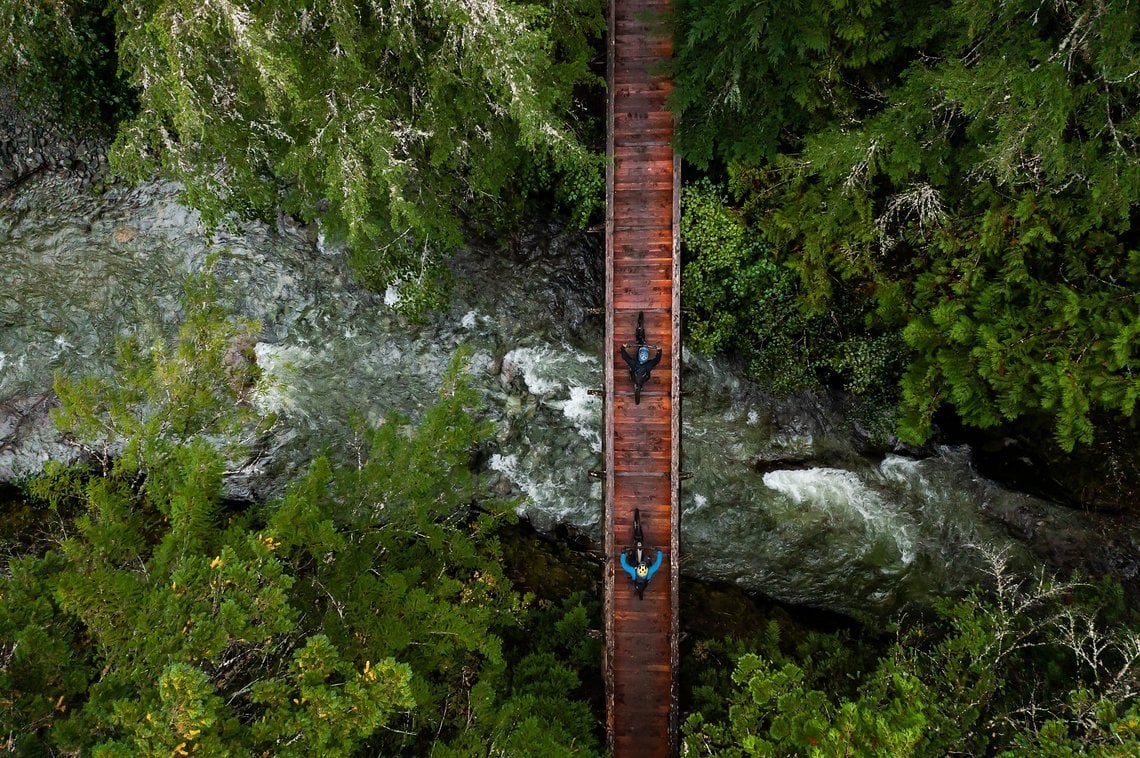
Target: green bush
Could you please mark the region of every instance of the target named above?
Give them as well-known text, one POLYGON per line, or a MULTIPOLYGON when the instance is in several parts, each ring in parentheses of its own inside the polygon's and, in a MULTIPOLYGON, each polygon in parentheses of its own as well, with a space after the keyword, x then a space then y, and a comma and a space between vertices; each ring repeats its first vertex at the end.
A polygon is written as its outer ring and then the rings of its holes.
POLYGON ((0 65, 0 82, 23 108, 34 111, 48 107, 72 126, 106 126, 130 115, 135 107, 134 94, 119 75, 114 23, 108 14, 108 3, 97 0, 68 0, 61 2, 48 2, 44 0, 0 0, 0 65))
POLYGON ((580 631, 584 612, 575 605, 536 615, 505 577, 496 532, 514 517, 509 504, 488 499, 471 464, 473 452, 493 430, 477 417, 477 396, 460 378, 461 355, 443 381, 438 400, 418 421, 392 416, 375 428, 359 427, 358 465, 340 467, 321 456, 289 486, 282 499, 262 505, 231 503, 223 499, 222 474, 241 454, 221 441, 258 425, 244 399, 257 373, 226 360, 249 325, 231 320, 212 303, 202 282, 190 289, 185 323, 176 339, 121 346, 120 372, 114 380, 59 380, 59 426, 96 455, 97 468, 54 466, 28 490, 53 517, 46 553, 11 561, 0 581, 0 730, 17 753, 75 752, 102 756, 199 753, 215 755, 471 754, 471 746, 535 744, 550 753, 597 753, 591 712, 567 694, 578 686, 579 655, 566 636, 527 637, 530 626, 580 631))
POLYGON ((750 377, 775 393, 783 394, 837 380, 844 390, 862 397, 896 399, 892 391, 906 354, 897 331, 875 326, 874 314, 867 303, 860 303, 856 292, 836 293, 828 311, 815 311, 807 305, 803 287, 786 257, 764 241, 763 233, 748 223, 743 213, 729 203, 724 190, 705 178, 688 185, 683 191, 681 233, 685 248, 683 299, 691 314, 687 321, 688 337, 699 350, 737 355, 747 368, 750 377))
POLYGON ((913 619, 897 627, 894 640, 876 656, 847 633, 812 635, 791 652, 783 648, 775 622, 751 653, 739 644, 730 684, 725 687, 726 670, 711 669, 694 699, 698 709, 685 723, 683 755, 943 756, 948 754, 1057 755, 1135 755, 1140 746, 1140 624, 1124 610, 1120 585, 1061 582, 1045 577, 1027 581, 1011 572, 1002 555, 990 555, 994 586, 957 601, 944 601, 933 619, 913 619))

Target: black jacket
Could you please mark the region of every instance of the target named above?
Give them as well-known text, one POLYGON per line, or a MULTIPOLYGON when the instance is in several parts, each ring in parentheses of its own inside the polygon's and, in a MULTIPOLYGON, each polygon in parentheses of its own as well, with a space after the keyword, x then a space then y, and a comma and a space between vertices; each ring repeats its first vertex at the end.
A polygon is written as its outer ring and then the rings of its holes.
POLYGON ((626 351, 625 345, 621 345, 621 353, 628 366, 633 380, 636 386, 641 387, 650 377, 650 372, 659 362, 662 356, 662 351, 659 346, 656 350, 656 356, 644 362, 639 361, 637 357, 629 355, 626 351))

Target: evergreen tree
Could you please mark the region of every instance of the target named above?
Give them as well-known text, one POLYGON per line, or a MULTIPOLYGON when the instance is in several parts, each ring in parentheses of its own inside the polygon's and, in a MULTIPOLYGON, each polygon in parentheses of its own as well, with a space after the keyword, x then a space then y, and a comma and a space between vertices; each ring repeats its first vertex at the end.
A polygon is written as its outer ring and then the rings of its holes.
MULTIPOLYGON (((453 0, 307 3, 276 0, 261 3, 124 0, 116 4, 122 64, 139 92, 141 112, 120 129, 112 164, 132 176, 145 176, 157 167, 185 183, 187 200, 215 224, 231 213, 272 217, 278 208, 307 220, 321 219, 333 235, 346 237, 364 276, 377 288, 398 285, 404 306, 414 308, 433 301, 444 255, 463 242, 465 224, 489 226, 512 217, 527 188, 524 177, 551 171, 567 180, 569 198, 577 185, 596 186, 602 163, 585 149, 570 116, 581 112, 574 87, 598 82, 588 69, 592 38, 601 32, 601 3, 585 0, 566 3, 453 0)), ((578 197, 589 208, 598 197, 578 197)))
POLYGON ((735 756, 770 755, 868 755, 923 756, 966 755, 1130 756, 1140 748, 1140 638, 1134 617, 1124 610, 1120 585, 1062 582, 1043 576, 1031 581, 1012 572, 1002 555, 990 555, 994 584, 961 599, 942 602, 935 617, 898 624, 894 639, 880 652, 846 633, 812 634, 791 645, 774 620, 757 643, 728 645, 737 658, 726 683, 725 672, 711 667, 694 693, 698 708, 684 725, 684 754, 735 756))
MULTIPOLYGON (((100 756, 152 754, 279 755, 429 752, 436 745, 524 744, 539 732, 532 708, 549 718, 542 740, 554 752, 590 752, 594 746, 590 713, 557 689, 537 687, 529 652, 504 654, 503 637, 526 628, 531 611, 503 574, 495 531, 513 515, 508 506, 485 498, 470 460, 492 429, 475 417, 477 395, 461 382, 461 355, 444 380, 439 401, 417 422, 392 416, 375 429, 362 428, 359 465, 345 469, 322 457, 278 501, 262 507, 225 501, 221 481, 231 449, 219 443, 251 423, 244 399, 257 372, 227 359, 251 325, 231 320, 206 297, 212 289, 200 278, 189 290, 186 321, 177 338, 142 349, 136 341, 121 345, 121 372, 116 380, 56 380, 62 405, 56 423, 97 454, 95 470, 54 465, 28 488, 59 520, 54 542, 44 555, 13 560, 0 581, 0 728, 17 752, 74 751, 100 756)), ((546 652, 554 681, 574 686, 576 674, 546 652)))
POLYGON ((1065 450, 1092 438, 1094 411, 1131 417, 1140 387, 1137 330, 1140 319, 1140 259, 1134 222, 1140 187, 1140 80, 1139 9, 1131 2, 998 3, 956 0, 921 6, 885 0, 812 3, 800 8, 719 0, 679 4, 675 103, 680 115, 678 143, 686 157, 702 165, 723 164, 752 235, 762 239, 763 259, 797 274, 806 315, 849 314, 851 302, 864 301, 870 331, 901 335, 913 357, 900 385, 904 436, 915 441, 928 435, 934 412, 948 404, 969 424, 984 427, 1028 416, 1051 417, 1057 442, 1065 450))

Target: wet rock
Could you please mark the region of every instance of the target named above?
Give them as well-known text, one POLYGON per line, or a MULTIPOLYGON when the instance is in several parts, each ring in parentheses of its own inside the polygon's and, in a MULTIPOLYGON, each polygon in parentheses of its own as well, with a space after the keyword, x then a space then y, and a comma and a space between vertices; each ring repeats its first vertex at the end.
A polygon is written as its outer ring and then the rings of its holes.
POLYGON ((72 134, 62 129, 47 112, 29 113, 18 111, 11 105, 12 97, 0 86, 0 151, 9 167, 15 169, 12 181, 39 167, 60 171, 63 175, 57 178, 87 186, 96 179, 103 180, 106 171, 92 172, 86 167, 98 164, 98 156, 106 152, 105 142, 72 134))
POLYGON ((40 471, 48 460, 72 461, 81 458, 79 449, 64 442, 52 424, 50 413, 57 403, 53 392, 41 392, 33 394, 13 396, 0 400, 0 482, 13 482, 40 471))
POLYGON ((115 241, 119 243, 127 243, 133 240, 137 235, 137 231, 133 229, 123 226, 119 226, 112 232, 112 236, 115 241))

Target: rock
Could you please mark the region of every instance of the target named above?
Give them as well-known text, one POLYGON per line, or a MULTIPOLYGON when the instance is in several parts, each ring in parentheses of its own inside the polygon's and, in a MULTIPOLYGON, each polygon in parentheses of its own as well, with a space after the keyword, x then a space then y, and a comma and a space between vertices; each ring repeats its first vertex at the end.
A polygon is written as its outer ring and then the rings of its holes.
POLYGON ((233 340, 223 356, 223 361, 227 374, 227 378, 233 391, 240 397, 246 397, 252 392, 258 375, 256 361, 255 345, 257 341, 250 337, 238 337, 233 340))
POLYGON ((128 227, 120 226, 115 229, 112 234, 115 241, 121 243, 127 243, 133 240, 137 235, 137 231, 128 227))
POLYGON ((493 492, 496 498, 502 499, 506 499, 510 497, 514 491, 514 488, 510 480, 506 477, 499 477, 499 478, 493 488, 493 492))
POLYGON ((78 449, 63 442, 50 419, 50 411, 56 404, 55 395, 49 392, 11 397, 0 402, 0 482, 18 481, 29 474, 39 472, 48 460, 72 461, 80 458, 78 449))

